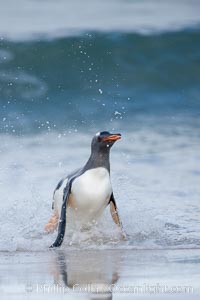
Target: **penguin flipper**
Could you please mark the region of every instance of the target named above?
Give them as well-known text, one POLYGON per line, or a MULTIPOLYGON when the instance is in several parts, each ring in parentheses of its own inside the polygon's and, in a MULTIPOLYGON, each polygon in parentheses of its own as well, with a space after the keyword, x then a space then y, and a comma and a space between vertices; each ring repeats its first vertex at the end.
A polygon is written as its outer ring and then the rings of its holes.
POLYGON ((55 241, 50 247, 51 248, 53 248, 61 246, 62 243, 64 238, 65 233, 66 221, 66 211, 69 197, 71 190, 72 180, 69 180, 67 183, 67 184, 64 191, 63 201, 61 211, 59 223, 58 229, 58 233, 57 237, 55 241))
POLYGON ((115 199, 113 194, 112 192, 109 203, 110 205, 110 210, 113 221, 120 227, 122 234, 123 238, 126 238, 126 233, 125 233, 123 228, 122 223, 119 216, 117 207, 115 199))

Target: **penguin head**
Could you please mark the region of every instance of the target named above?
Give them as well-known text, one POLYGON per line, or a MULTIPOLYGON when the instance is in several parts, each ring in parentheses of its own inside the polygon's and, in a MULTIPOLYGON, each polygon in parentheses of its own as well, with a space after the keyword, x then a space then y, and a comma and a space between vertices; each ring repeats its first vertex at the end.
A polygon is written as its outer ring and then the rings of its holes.
POLYGON ((93 137, 92 142, 92 150, 108 151, 113 145, 117 140, 121 139, 121 134, 119 133, 115 133, 115 134, 107 132, 108 131, 102 131, 104 132, 99 132, 93 137))

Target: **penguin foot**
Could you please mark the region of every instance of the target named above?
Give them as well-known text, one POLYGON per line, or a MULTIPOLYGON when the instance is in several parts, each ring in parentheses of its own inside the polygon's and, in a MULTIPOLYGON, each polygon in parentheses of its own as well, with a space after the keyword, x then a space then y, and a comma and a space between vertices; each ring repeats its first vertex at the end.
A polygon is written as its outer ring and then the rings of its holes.
POLYGON ((56 229, 58 225, 59 217, 57 214, 54 214, 49 220, 47 224, 45 225, 44 229, 47 233, 51 233, 52 232, 56 229))
POLYGON ((128 237, 125 231, 123 229, 121 232, 121 238, 123 241, 127 241, 128 239, 128 237))

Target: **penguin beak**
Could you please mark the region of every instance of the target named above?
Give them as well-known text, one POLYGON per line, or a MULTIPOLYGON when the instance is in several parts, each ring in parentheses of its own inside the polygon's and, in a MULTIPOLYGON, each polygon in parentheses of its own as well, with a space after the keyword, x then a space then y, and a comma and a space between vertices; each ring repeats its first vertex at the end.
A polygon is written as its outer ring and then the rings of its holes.
POLYGON ((103 139, 103 142, 112 141, 116 141, 120 139, 121 139, 121 134, 112 134, 108 136, 103 139))

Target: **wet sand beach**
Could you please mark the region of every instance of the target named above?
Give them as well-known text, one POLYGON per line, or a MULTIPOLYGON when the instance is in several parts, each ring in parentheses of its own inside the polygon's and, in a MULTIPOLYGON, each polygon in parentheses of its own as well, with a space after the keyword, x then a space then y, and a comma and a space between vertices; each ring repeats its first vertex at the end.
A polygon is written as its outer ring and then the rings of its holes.
POLYGON ((200 293, 200 249, 189 250, 97 250, 69 251, 61 250, 42 252, 0 252, 0 285, 1 299, 54 299, 56 298, 63 299, 149 299, 153 298, 158 299, 199 299, 200 293))

